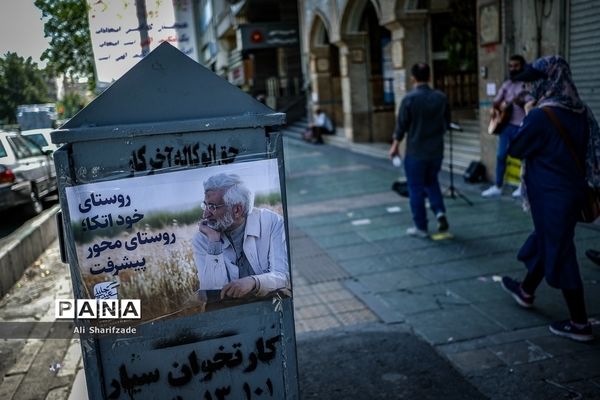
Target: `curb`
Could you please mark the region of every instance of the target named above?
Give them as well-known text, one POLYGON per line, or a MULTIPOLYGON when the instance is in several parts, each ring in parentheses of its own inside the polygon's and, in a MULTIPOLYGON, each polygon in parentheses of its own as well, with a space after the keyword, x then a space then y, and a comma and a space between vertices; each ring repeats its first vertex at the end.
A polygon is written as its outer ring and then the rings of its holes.
POLYGON ((4 296, 21 277, 26 268, 38 258, 57 237, 57 228, 54 217, 60 208, 59 204, 52 207, 45 211, 11 234, 3 241, 3 245, 0 249, 0 297, 4 296))

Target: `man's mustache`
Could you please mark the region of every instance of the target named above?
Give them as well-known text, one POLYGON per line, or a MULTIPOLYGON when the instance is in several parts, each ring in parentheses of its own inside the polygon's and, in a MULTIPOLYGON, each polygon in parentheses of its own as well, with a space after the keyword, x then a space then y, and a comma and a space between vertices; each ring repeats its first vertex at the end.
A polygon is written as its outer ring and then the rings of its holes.
POLYGON ((209 219, 205 219, 201 221, 201 224, 205 225, 214 230, 222 233, 224 231, 224 227, 222 225, 221 227, 220 221, 216 219, 208 220, 209 219))

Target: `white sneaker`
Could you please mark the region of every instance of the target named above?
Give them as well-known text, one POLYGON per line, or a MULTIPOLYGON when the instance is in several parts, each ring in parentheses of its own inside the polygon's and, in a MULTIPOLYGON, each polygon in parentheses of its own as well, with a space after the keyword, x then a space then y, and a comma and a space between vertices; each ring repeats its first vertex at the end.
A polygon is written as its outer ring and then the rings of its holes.
POLYGON ((512 193, 512 197, 515 198, 520 198, 522 196, 521 185, 519 185, 512 193))
POLYGON ((411 227, 407 229, 406 232, 407 235, 422 238, 428 238, 429 236, 428 232, 423 230, 421 230, 415 227, 411 227))
POLYGON ((494 185, 489 188, 485 190, 481 193, 481 196, 486 198, 493 197, 501 196, 502 194, 502 190, 499 186, 494 185))

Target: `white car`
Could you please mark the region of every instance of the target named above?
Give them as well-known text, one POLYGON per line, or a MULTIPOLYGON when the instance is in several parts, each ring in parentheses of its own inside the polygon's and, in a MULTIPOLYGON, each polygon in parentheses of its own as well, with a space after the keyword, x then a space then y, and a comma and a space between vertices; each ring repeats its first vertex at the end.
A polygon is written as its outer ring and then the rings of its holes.
POLYGON ((48 153, 42 151, 40 147, 26 137, 15 133, 0 131, 0 212, 18 206, 26 206, 29 214, 39 214, 43 209, 42 199, 57 190, 57 178, 53 172, 53 163, 48 153))
POLYGON ((26 136, 32 140, 43 149, 41 150, 55 152, 59 147, 59 145, 54 144, 51 142, 51 138, 50 134, 54 129, 46 128, 48 129, 40 129, 26 130, 21 132, 21 135, 26 136))

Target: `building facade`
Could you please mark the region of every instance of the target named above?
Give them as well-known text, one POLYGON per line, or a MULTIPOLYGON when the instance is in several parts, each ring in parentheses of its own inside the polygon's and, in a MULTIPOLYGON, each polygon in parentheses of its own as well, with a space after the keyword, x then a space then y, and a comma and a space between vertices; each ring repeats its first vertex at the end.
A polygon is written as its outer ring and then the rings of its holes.
POLYGON ((454 119, 465 127, 464 132, 455 133, 455 161, 459 173, 473 160, 480 160, 486 165, 490 179, 494 170, 497 139, 487 134, 491 102, 502 82, 506 79, 508 58, 513 54, 521 54, 529 61, 543 55, 560 54, 571 63, 574 78, 584 100, 588 102, 596 114, 600 114, 600 76, 596 66, 600 60, 600 30, 593 28, 600 15, 600 0, 299 0, 303 68, 308 85, 308 109, 321 108, 334 117, 340 135, 353 142, 389 142, 395 125, 395 114, 402 99, 410 88, 410 68, 414 63, 424 61, 432 66, 432 84, 448 94, 454 119))
POLYGON ((264 102, 273 109, 288 113, 288 119, 293 119, 305 113, 305 100, 303 88, 303 78, 300 61, 300 45, 297 4, 295 0, 241 0, 237 1, 207 0, 200 0, 196 3, 198 19, 199 62, 248 93, 264 102))

